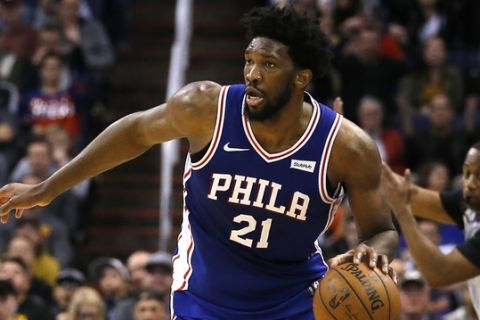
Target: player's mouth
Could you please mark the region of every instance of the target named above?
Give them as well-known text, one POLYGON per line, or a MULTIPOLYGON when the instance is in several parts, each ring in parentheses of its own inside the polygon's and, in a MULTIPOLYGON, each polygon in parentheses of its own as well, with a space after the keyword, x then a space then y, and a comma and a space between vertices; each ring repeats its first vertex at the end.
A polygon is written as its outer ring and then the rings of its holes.
POLYGON ((260 106, 264 100, 263 95, 260 91, 254 88, 250 87, 249 86, 246 90, 246 102, 249 107, 253 107, 256 108, 260 106))

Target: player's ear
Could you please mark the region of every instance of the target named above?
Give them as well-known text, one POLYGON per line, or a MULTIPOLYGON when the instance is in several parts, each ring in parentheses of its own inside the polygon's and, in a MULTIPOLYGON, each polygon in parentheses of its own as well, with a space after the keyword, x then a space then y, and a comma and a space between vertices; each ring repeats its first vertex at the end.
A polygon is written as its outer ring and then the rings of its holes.
POLYGON ((295 78, 295 84, 300 87, 305 88, 309 85, 312 79, 313 75, 310 69, 301 69, 299 70, 298 70, 296 75, 295 78))

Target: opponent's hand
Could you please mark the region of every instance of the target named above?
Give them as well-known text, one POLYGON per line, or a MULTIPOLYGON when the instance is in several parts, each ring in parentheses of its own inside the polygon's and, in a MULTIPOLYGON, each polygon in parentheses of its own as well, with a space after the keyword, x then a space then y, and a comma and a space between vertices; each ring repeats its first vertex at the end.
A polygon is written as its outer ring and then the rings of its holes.
POLYGON ((354 248, 350 250, 343 254, 338 255, 329 260, 328 264, 332 267, 348 262, 352 262, 355 264, 359 264, 362 260, 365 261, 368 266, 373 269, 373 268, 378 267, 384 274, 388 275, 397 283, 397 278, 396 274, 394 270, 389 264, 388 257, 383 254, 378 254, 374 248, 369 246, 364 243, 360 243, 354 248))
POLYGON ((51 202, 45 199, 40 191, 40 185, 32 185, 16 183, 6 185, 0 189, 0 213, 1 223, 7 223, 11 211, 15 210, 15 215, 17 219, 20 218, 24 210, 37 206, 46 206, 51 202))
POLYGON ((392 171, 390 167, 384 163, 382 165, 382 183, 383 189, 385 193, 387 202, 394 212, 397 215, 408 211, 407 208, 410 204, 410 200, 411 196, 414 191, 413 185, 411 181, 411 173, 409 169, 405 170, 404 176, 399 175, 392 171))

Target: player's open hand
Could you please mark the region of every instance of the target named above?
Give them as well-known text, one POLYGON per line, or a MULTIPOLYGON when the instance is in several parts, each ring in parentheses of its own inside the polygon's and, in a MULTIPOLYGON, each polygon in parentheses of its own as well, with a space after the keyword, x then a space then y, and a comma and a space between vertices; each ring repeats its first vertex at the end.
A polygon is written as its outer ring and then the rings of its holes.
POLYGON ((410 201, 411 195, 413 191, 413 185, 411 182, 411 173, 409 169, 405 170, 404 176, 395 173, 391 169, 387 164, 383 163, 382 168, 382 186, 385 193, 387 202, 396 215, 401 214, 407 212, 406 208, 410 205, 410 201))
POLYGON ((17 219, 20 218, 24 210, 37 206, 46 206, 50 201, 45 200, 40 191, 40 185, 32 185, 16 183, 12 183, 7 185, 0 189, 0 213, 1 223, 7 223, 10 213, 15 209, 15 215, 17 219))
POLYGON ((360 243, 354 248, 350 250, 343 254, 338 255, 329 260, 328 264, 332 267, 348 262, 353 262, 354 264, 358 264, 363 261, 372 269, 378 267, 384 274, 389 275, 396 283, 397 279, 396 273, 389 264, 388 257, 383 254, 378 254, 374 248, 364 243, 360 243))

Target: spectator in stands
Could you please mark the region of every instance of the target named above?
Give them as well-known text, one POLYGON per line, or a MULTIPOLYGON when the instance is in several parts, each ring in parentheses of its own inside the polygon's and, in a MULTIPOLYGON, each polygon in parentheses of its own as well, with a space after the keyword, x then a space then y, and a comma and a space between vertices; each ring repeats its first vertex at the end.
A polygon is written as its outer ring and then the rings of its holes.
MULTIPOLYGON (((429 305, 428 310, 433 317, 440 317, 444 314, 450 311, 457 305, 455 287, 446 287, 444 288, 431 288, 430 291, 429 305)), ((418 221, 418 226, 421 232, 434 244, 441 250, 443 254, 450 254, 455 248, 454 244, 443 243, 440 231, 440 224, 434 221, 422 219, 418 221)), ((409 255, 408 249, 404 247, 405 249, 401 254, 406 263, 407 268, 415 268, 413 259, 409 255)))
POLYGON ((418 170, 422 164, 428 161, 441 161, 447 165, 449 172, 455 175, 459 174, 462 167, 464 155, 467 149, 467 138, 463 129, 456 124, 454 107, 447 95, 442 92, 433 96, 425 108, 426 118, 426 125, 417 128, 414 135, 407 136, 406 141, 408 145, 408 159, 409 165, 414 171, 418 170))
POLYGON ((143 250, 139 250, 134 252, 128 257, 126 265, 129 272, 130 278, 130 291, 137 293, 144 289, 147 283, 150 279, 149 274, 147 271, 146 266, 152 254, 143 250))
POLYGON ((118 303, 124 300, 128 297, 128 286, 129 276, 128 271, 124 264, 118 259, 110 257, 101 257, 92 261, 89 265, 89 273, 92 280, 96 282, 107 309, 107 320, 114 320, 114 310, 118 303))
MULTIPOLYGON (((10 177, 10 181, 18 182, 23 181, 30 184, 43 179, 51 175, 58 165, 53 162, 52 147, 45 138, 36 138, 28 144, 26 157, 22 158, 13 170, 10 177)), ((82 183, 45 207, 34 208, 31 214, 38 216, 42 213, 42 216, 51 216, 49 217, 42 217, 44 223, 54 226, 58 225, 58 219, 59 222, 67 227, 66 232, 71 232, 72 236, 79 230, 77 225, 78 215, 78 206, 86 193, 85 189, 88 188, 88 181, 86 185, 82 183)), ((54 250, 55 255, 59 254, 63 255, 62 261, 62 265, 67 265, 70 261, 71 255, 69 251, 66 251, 66 256, 59 251, 54 250)), ((64 237, 63 232, 64 227, 58 226, 55 235, 58 240, 64 237)))
POLYGON ((0 319, 5 320, 13 320, 18 319, 16 311, 18 307, 17 301, 16 292, 13 286, 10 281, 6 280, 0 280, 0 319))
POLYGON ((73 296, 67 311, 66 314, 63 314, 57 319, 62 320, 82 320, 86 319, 93 320, 106 320, 106 308, 101 296, 95 289, 86 286, 82 286, 76 290, 73 296))
POLYGON ((73 49, 79 48, 85 61, 86 66, 92 70, 101 70, 112 65, 114 58, 114 54, 108 37, 102 25, 97 21, 93 19, 83 19, 80 15, 80 0, 60 0, 59 4, 58 13, 63 29, 63 33, 73 49))
MULTIPOLYGON (((152 290, 166 297, 170 297, 170 292, 173 280, 173 265, 172 258, 171 254, 167 253, 163 251, 157 251, 150 256, 145 267, 147 271, 150 275, 150 280, 147 284, 147 289, 152 290)), ((168 301, 165 302, 168 311, 170 306, 169 307, 168 301)))
POLYGON ((31 87, 34 83, 34 71, 32 65, 28 59, 8 50, 8 48, 2 48, 0 45, 0 79, 2 82, 2 96, 6 93, 10 95, 17 95, 17 91, 23 91, 31 87))
POLYGON ((427 39, 423 44, 423 65, 415 71, 407 75, 400 81, 397 102, 400 114, 404 124, 404 130, 408 135, 414 127, 411 123, 418 114, 428 114, 428 104, 435 95, 443 93, 448 97, 452 105, 454 112, 459 111, 463 104, 464 92, 464 81, 460 70, 455 66, 448 63, 448 52, 443 39, 438 37, 427 39))
POLYGON ((74 294, 79 287, 85 285, 86 279, 82 272, 78 270, 70 268, 66 268, 61 270, 57 277, 53 292, 55 304, 52 310, 55 316, 66 312, 74 294))
POLYGON ((401 313, 400 320, 433 320, 428 311, 430 290, 425 281, 418 270, 407 270, 404 274, 399 283, 399 287, 401 307, 401 313))
POLYGON ((358 116, 358 123, 361 128, 366 131, 375 142, 378 148, 382 160, 390 165, 395 172, 401 173, 405 170, 404 147, 404 140, 402 135, 398 130, 387 128, 384 122, 384 110, 382 102, 376 98, 371 96, 364 96, 360 101, 357 112, 358 116))
POLYGON ((44 281, 52 287, 54 286, 61 264, 47 249, 46 242, 51 233, 52 233, 51 226, 41 224, 39 218, 27 215, 27 217, 23 222, 17 221, 15 231, 15 235, 22 236, 28 238, 33 242, 34 248, 34 258, 32 266, 33 275, 44 281))
POLYGON ((8 181, 8 176, 12 167, 19 157, 21 148, 18 141, 16 121, 16 111, 18 104, 18 91, 15 85, 0 80, 0 183, 8 181))
POLYGON ((43 25, 39 31, 39 44, 32 59, 33 65, 38 67, 44 59, 49 53, 55 53, 61 57, 66 66, 61 70, 62 72, 60 83, 60 88, 66 89, 70 87, 72 82, 71 65, 71 61, 67 46, 63 40, 62 29, 58 23, 49 23, 44 25, 43 25))
POLYGON ((134 320, 165 320, 169 319, 167 311, 165 307, 165 300, 163 296, 158 293, 151 291, 144 291, 140 293, 137 301, 134 308, 134 320))
POLYGON ((60 125, 66 128, 74 141, 80 137, 80 120, 82 104, 73 90, 63 88, 61 81, 62 70, 66 67, 59 55, 55 53, 48 53, 44 57, 40 64, 40 82, 39 87, 33 90, 26 92, 22 100, 19 111, 19 118, 24 131, 29 131, 35 135, 45 134, 48 127, 55 124, 60 125))
POLYGON ((50 312, 48 306, 42 298, 47 298, 44 296, 39 296, 28 293, 32 285, 32 281, 31 271, 25 262, 21 258, 4 256, 0 261, 0 279, 12 281, 11 282, 14 288, 17 293, 17 297, 19 305, 17 312, 20 314, 24 314, 29 320, 53 320, 53 317, 50 312))
POLYGON ((31 60, 38 44, 38 34, 33 28, 25 24, 22 20, 22 11, 21 0, 0 0, 0 20, 2 20, 4 24, 4 29, 0 34, 0 49, 17 54, 20 56, 31 60))
POLYGON ((52 147, 42 136, 31 141, 26 148, 26 156, 19 161, 13 171, 10 177, 10 181, 20 182, 26 175, 33 175, 43 179, 51 175, 58 167, 52 162, 52 147))
POLYGON ((146 269, 146 265, 151 255, 149 252, 143 250, 134 251, 128 258, 126 264, 129 274, 129 297, 119 302, 115 307, 113 312, 115 320, 133 320, 135 303, 137 302, 138 294, 147 288, 148 285, 151 280, 151 276, 146 269))
POLYGON ((404 74, 406 69, 405 65, 400 61, 386 57, 381 56, 381 33, 377 25, 362 27, 348 42, 344 47, 336 65, 340 73, 341 83, 341 96, 345 103, 345 116, 357 123, 358 123, 356 109, 362 96, 367 95, 371 95, 376 97, 382 102, 385 107, 385 120, 387 125, 393 123, 395 111, 394 102, 392 98, 392 92, 396 91, 398 78, 404 74))
MULTIPOLYGON (((426 162, 422 164, 418 171, 417 180, 418 185, 425 188, 436 191, 440 192, 445 191, 451 189, 451 183, 450 172, 447 166, 443 162, 439 161, 433 161, 429 162, 426 162)), ((400 174, 404 174, 401 171, 400 174)))
MULTIPOLYGON (((59 269, 59 264, 50 256, 39 252, 35 243, 31 236, 25 234, 23 230, 17 234, 15 234, 9 242, 7 247, 6 254, 10 256, 20 256, 32 272, 32 275, 35 281, 39 281, 46 285, 53 286, 52 278, 57 276, 59 269)), ((30 222, 26 222, 25 225, 30 224, 30 222)))

